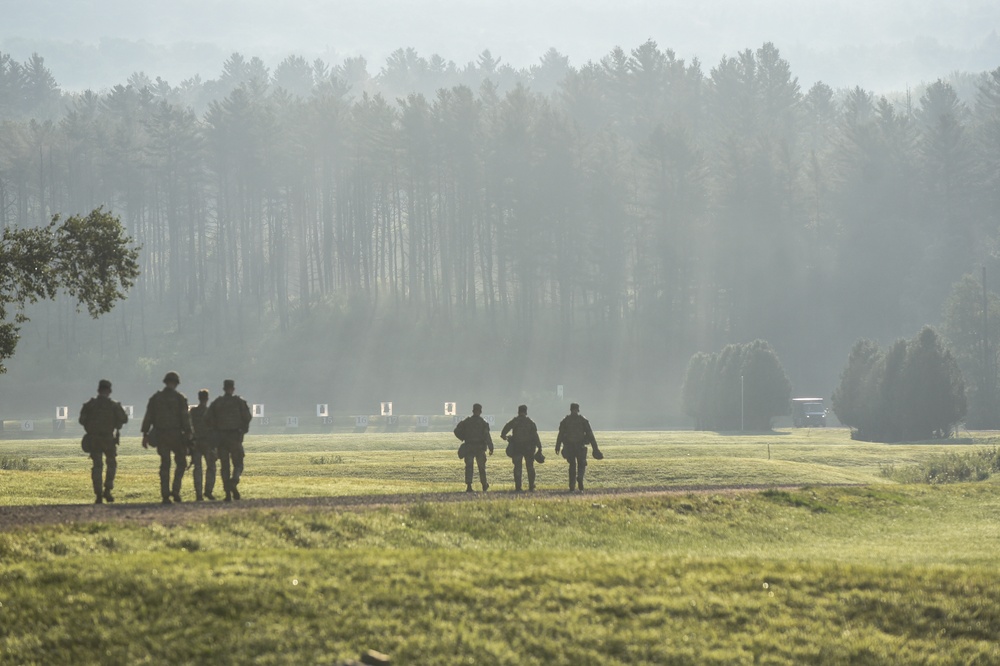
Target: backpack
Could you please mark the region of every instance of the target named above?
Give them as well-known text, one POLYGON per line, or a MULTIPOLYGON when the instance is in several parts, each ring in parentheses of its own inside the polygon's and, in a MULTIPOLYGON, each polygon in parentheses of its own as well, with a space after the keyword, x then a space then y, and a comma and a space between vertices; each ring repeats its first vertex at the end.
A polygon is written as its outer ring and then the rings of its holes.
POLYGON ((575 416, 571 415, 565 420, 564 439, 567 443, 577 444, 586 442, 587 436, 585 425, 585 419, 581 416, 575 416))

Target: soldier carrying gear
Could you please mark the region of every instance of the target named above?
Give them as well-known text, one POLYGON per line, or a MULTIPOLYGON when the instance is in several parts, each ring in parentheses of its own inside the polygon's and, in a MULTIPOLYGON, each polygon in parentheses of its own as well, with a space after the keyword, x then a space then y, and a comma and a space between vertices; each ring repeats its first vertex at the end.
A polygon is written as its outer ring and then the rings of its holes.
POLYGON ((196 501, 201 501, 205 498, 215 500, 213 493, 216 477, 217 443, 216 433, 207 426, 206 421, 208 406, 209 392, 206 388, 198 391, 199 404, 190 410, 190 415, 194 438, 192 445, 192 460, 196 501), (204 494, 203 491, 203 460, 205 464, 204 475, 204 494))
POLYGON ((562 450, 562 455, 569 463, 569 491, 573 491, 578 487, 581 493, 584 489, 584 477, 587 464, 587 444, 592 445, 594 458, 602 461, 603 455, 598 448, 594 435, 588 420, 579 413, 579 407, 578 403, 571 403, 570 408, 571 413, 565 417, 560 423, 555 450, 557 454, 562 450))
POLYGON ((487 449, 491 457, 494 451, 494 447, 490 433, 489 425, 481 416, 482 406, 476 402, 473 406, 472 415, 459 422, 454 430, 455 436, 464 443, 459 447, 459 457, 465 459, 465 470, 466 492, 473 492, 472 486, 473 474, 473 462, 477 463, 483 493, 487 491, 489 487, 485 470, 487 449))
POLYGON ((180 494, 182 477, 187 465, 186 457, 191 437, 191 427, 187 398, 176 390, 180 382, 179 374, 173 371, 166 373, 163 382, 165 387, 149 399, 141 428, 143 448, 148 448, 152 443, 160 457, 160 486, 162 502, 168 504, 181 502, 180 494), (172 487, 170 483, 170 472, 171 454, 173 454, 176 465, 172 487))
POLYGON ((100 379, 98 386, 98 395, 82 405, 78 422, 85 428, 86 449, 92 460, 91 478, 96 503, 113 502, 114 498, 112 494, 117 467, 116 461, 119 430, 129 419, 120 403, 110 399, 112 388, 110 380, 100 379), (104 463, 105 459, 107 472, 102 482, 104 463))
POLYGON ((541 452, 542 447, 538 434, 536 425, 527 415, 527 405, 519 405, 518 410, 518 415, 507 423, 501 431, 501 439, 508 442, 507 453, 513 460, 513 473, 515 485, 515 491, 522 491, 522 463, 527 468, 529 487, 529 491, 534 491, 536 486, 535 481, 536 476, 534 465, 536 455, 541 452))
POLYGON ((240 500, 241 496, 238 487, 244 466, 245 451, 243 445, 244 436, 248 431, 252 418, 250 408, 244 399, 235 394, 235 381, 227 378, 223 383, 224 394, 216 398, 207 409, 206 426, 216 434, 219 459, 221 463, 222 478, 226 494, 225 501, 240 500))

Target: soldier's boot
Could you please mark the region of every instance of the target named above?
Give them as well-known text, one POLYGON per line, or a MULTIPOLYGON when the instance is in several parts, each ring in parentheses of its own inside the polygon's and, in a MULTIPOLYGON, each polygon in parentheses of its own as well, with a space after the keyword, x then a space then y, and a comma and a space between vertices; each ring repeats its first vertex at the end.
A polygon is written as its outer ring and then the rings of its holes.
POLYGON ((203 495, 199 493, 196 493, 196 501, 198 502, 202 502, 204 499, 203 495))
POLYGON ((114 503, 115 499, 112 494, 110 488, 106 488, 103 492, 103 499, 109 503, 114 503))
POLYGON ((240 494, 237 487, 237 484, 233 484, 231 490, 232 496, 234 500, 240 500, 241 498, 240 494))
POLYGON ((161 503, 167 505, 173 504, 169 495, 163 495, 161 503))
POLYGON ((214 493, 209 492, 204 494, 204 497, 209 500, 213 501, 216 499, 213 494, 214 493))
POLYGON ((180 503, 183 501, 179 492, 171 493, 171 497, 174 503, 180 503))
POLYGON ((95 498, 95 504, 102 504, 103 500, 102 496, 98 494, 95 498))
POLYGON ((232 500, 232 495, 231 491, 227 490, 225 495, 224 502, 231 502, 232 500))
POLYGON ((574 473, 575 472, 571 470, 569 474, 569 491, 571 492, 575 490, 576 478, 574 473))
POLYGON ((480 472, 480 479, 483 492, 485 492, 488 490, 489 486, 486 475, 485 470, 480 472))
POLYGON ((584 491, 584 472, 581 470, 578 476, 577 482, 579 491, 582 492, 584 491))
POLYGON ((465 492, 470 493, 474 492, 474 491, 471 484, 468 484, 467 483, 465 492))
POLYGON ((528 472, 529 487, 529 491, 535 491, 535 477, 534 470, 532 467, 528 472))

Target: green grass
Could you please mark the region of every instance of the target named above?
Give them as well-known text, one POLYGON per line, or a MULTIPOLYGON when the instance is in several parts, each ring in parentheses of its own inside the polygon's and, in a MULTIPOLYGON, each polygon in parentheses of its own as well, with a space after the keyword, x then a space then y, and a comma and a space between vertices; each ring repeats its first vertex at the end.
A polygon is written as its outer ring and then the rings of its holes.
MULTIPOLYGON (((916 466, 995 443, 979 435, 974 446, 916 445, 882 446, 852 442, 836 432, 793 431, 787 435, 732 437, 694 433, 609 433, 601 438, 607 459, 591 465, 592 488, 699 483, 782 483, 783 487, 758 492, 725 490, 632 496, 558 494, 541 497, 499 493, 487 500, 349 510, 285 509, 230 513, 181 525, 89 523, 0 532, 0 663, 200 663, 323 664, 356 657, 367 647, 387 652, 397 664, 605 664, 1000 663, 1000 588, 995 579, 1000 557, 1000 483, 994 478, 976 483, 902 485, 884 477, 879 465, 916 466), (829 487, 847 480, 863 485, 829 487)), ((450 441, 440 435, 248 439, 247 497, 460 489, 462 471, 450 441)), ((0 471, 0 511, 13 511, 59 489, 85 502, 88 460, 53 442, 30 441, 27 449, 0 448, 2 455, 30 460, 30 468, 0 471)), ((155 456, 131 451, 124 443, 122 487, 135 487, 140 500, 156 488, 155 456)), ((566 464, 554 456, 539 471, 547 486, 560 487, 566 464)), ((498 486, 511 466, 502 453, 489 462, 498 486)))
MULTIPOLYGON (((876 484, 889 482, 883 471, 890 466, 901 471, 949 452, 977 447, 948 444, 888 445, 853 442, 845 429, 797 429, 751 437, 692 432, 619 432, 599 433, 606 460, 592 462, 588 470, 589 487, 596 489, 697 485, 876 484)), ((247 497, 287 497, 449 491, 464 488, 462 463, 456 458, 457 441, 448 433, 361 434, 248 436, 244 490, 247 497)), ((92 501, 88 474, 90 463, 75 439, 0 440, 0 458, 17 462, 17 469, 0 468, 0 506, 92 501)), ((141 448, 137 437, 125 437, 120 448, 117 489, 122 501, 153 502, 159 500, 156 453, 141 448)), ((548 461, 537 468, 540 488, 561 490, 566 482, 566 463, 552 451, 554 434, 542 433, 548 461)), ((498 439, 497 453, 487 463, 494 490, 513 490, 510 460, 503 455, 503 443, 498 439)), ((977 444, 996 446, 993 438, 978 436, 977 444)), ((191 495, 191 476, 185 478, 185 494, 191 495)))

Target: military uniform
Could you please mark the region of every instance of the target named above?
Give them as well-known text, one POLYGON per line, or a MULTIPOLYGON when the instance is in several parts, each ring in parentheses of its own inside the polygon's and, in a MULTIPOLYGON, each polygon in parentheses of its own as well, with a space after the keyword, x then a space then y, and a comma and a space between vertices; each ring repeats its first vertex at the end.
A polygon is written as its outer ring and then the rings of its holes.
POLYGON ((542 449, 536 425, 527 415, 526 410, 505 424, 501 432, 501 438, 508 441, 507 453, 513 460, 513 474, 516 491, 522 491, 522 467, 526 467, 530 492, 534 491, 536 475, 534 465, 534 455, 542 449))
POLYGON ((161 496, 164 503, 177 502, 181 501, 180 493, 183 474, 187 466, 186 457, 191 437, 191 427, 187 398, 168 382, 171 376, 176 377, 176 373, 168 373, 164 381, 167 385, 149 399, 141 429, 144 436, 144 442, 151 441, 160 457, 160 482, 161 496), (172 486, 170 480, 171 454, 174 458, 175 466, 172 486))
POLYGON ((472 492, 473 470, 473 464, 477 463, 482 489, 485 493, 489 487, 485 470, 487 450, 492 455, 494 448, 490 433, 489 425, 475 410, 472 415, 458 423, 454 431, 455 436, 464 443, 459 448, 459 456, 465 459, 465 470, 466 492, 472 492))
POLYGON ((206 423, 208 408, 207 402, 201 402, 190 411, 191 424, 194 435, 194 443, 192 455, 192 461, 196 499, 200 501, 204 496, 214 500, 213 492, 216 478, 217 442, 216 434, 206 423))
MULTIPOLYGON (((252 416, 248 405, 244 399, 232 393, 226 393, 214 400, 209 407, 206 416, 206 425, 216 433, 219 459, 221 464, 221 472, 227 500, 240 499, 238 487, 244 467, 245 451, 243 445, 244 436, 248 431, 252 416)), ((233 385, 228 384, 229 380, 223 385, 227 388, 233 385)))
POLYGON ((111 389, 110 381, 102 380, 99 384, 99 395, 84 403, 80 412, 79 423, 85 428, 88 452, 92 460, 91 478, 96 503, 115 501, 112 494, 117 467, 116 463, 118 439, 117 431, 128 421, 128 417, 120 403, 112 400, 109 396, 111 389), (105 460, 107 472, 104 476, 105 460))
POLYGON ((569 414, 560 423, 555 450, 559 453, 561 447, 563 456, 569 463, 569 490, 573 491, 578 487, 581 492, 584 488, 584 479, 587 463, 588 443, 593 447, 595 459, 602 459, 603 455, 599 450, 592 430, 588 420, 578 413, 578 406, 574 403, 569 414))

